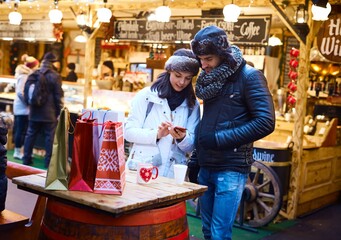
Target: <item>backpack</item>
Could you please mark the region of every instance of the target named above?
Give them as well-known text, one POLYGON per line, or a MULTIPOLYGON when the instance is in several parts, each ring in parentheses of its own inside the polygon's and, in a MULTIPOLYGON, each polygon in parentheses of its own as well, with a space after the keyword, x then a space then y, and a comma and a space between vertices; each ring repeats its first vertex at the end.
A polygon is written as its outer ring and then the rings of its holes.
POLYGON ((47 81, 44 74, 39 70, 36 70, 28 76, 24 89, 24 98, 27 105, 35 106, 40 107, 46 103, 48 95, 47 82, 47 81))

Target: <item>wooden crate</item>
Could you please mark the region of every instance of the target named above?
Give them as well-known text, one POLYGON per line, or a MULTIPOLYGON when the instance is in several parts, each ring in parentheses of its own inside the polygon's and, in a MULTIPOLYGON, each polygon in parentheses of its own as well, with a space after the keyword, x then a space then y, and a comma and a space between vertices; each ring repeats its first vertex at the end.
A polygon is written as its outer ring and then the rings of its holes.
POLYGON ((341 146, 334 146, 332 147, 322 147, 314 149, 308 149, 303 151, 302 162, 302 166, 299 172, 300 183, 299 186, 290 186, 295 189, 300 192, 297 204, 297 211, 295 215, 298 216, 308 213, 317 209, 333 203, 337 201, 340 195, 341 187, 341 146))

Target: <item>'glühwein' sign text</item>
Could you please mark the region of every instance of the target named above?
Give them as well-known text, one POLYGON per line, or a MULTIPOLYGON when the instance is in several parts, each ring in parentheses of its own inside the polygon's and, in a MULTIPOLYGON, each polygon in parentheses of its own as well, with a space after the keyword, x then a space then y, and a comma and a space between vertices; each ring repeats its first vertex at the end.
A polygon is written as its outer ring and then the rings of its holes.
POLYGON ((337 62, 341 62, 341 14, 337 14, 335 15, 329 16, 328 20, 324 22, 317 36, 317 42, 319 50, 323 56, 327 59, 331 61, 337 62))
POLYGON ((193 39, 195 34, 201 29, 210 25, 215 25, 225 30, 231 42, 235 42, 239 44, 251 44, 266 45, 268 38, 269 31, 271 23, 271 15, 267 15, 265 16, 240 16, 237 23, 227 22, 220 18, 183 19, 172 19, 168 22, 164 23, 160 22, 134 19, 128 20, 129 19, 115 21, 114 36, 116 39, 127 40, 141 40, 161 42, 189 41, 193 39))

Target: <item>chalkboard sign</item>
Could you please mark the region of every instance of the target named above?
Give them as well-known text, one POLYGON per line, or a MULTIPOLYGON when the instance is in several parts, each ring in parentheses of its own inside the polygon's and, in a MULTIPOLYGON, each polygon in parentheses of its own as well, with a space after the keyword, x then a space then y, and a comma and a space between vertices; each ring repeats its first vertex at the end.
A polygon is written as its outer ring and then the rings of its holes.
POLYGON ((341 44, 340 46, 341 38, 341 23, 340 18, 341 20, 341 15, 340 13, 338 14, 329 16, 329 19, 324 22, 323 23, 317 35, 317 42, 318 48, 321 54, 328 60, 341 63, 341 44))
POLYGON ((300 48, 300 44, 298 40, 294 37, 287 37, 286 43, 285 54, 285 58, 284 73, 284 77, 283 86, 286 87, 291 80, 290 79, 288 75, 289 71, 290 71, 290 67, 289 63, 291 58, 290 54, 290 50, 293 48, 299 49, 300 48))
POLYGON ((190 41, 200 29, 210 25, 215 25, 225 30, 231 43, 266 45, 268 38, 271 22, 271 15, 261 16, 253 15, 251 16, 240 16, 237 23, 227 22, 220 18, 212 18, 190 19, 186 18, 178 19, 172 19, 168 22, 164 23, 160 22, 135 19, 118 20, 113 23, 115 24, 114 31, 114 36, 116 39, 127 40, 142 40, 160 42, 190 41))
POLYGON ((0 21, 0 38, 9 38, 18 39, 33 38, 36 40, 46 40, 50 39, 55 38, 53 34, 53 24, 47 20, 45 21, 22 21, 20 25, 12 25, 7 22, 9 21, 0 21))

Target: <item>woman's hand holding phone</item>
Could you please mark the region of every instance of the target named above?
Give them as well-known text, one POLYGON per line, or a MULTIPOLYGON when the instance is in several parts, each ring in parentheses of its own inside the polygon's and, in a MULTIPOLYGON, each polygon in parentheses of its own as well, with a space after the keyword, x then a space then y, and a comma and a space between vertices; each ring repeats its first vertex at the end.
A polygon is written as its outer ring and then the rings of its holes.
POLYGON ((182 132, 186 132, 187 129, 183 127, 179 126, 175 126, 174 129, 175 131, 180 132, 178 131, 182 132))
POLYGON ((186 134, 186 128, 179 126, 175 126, 170 130, 170 134, 174 137, 173 138, 180 141, 184 138, 185 138, 186 134))

